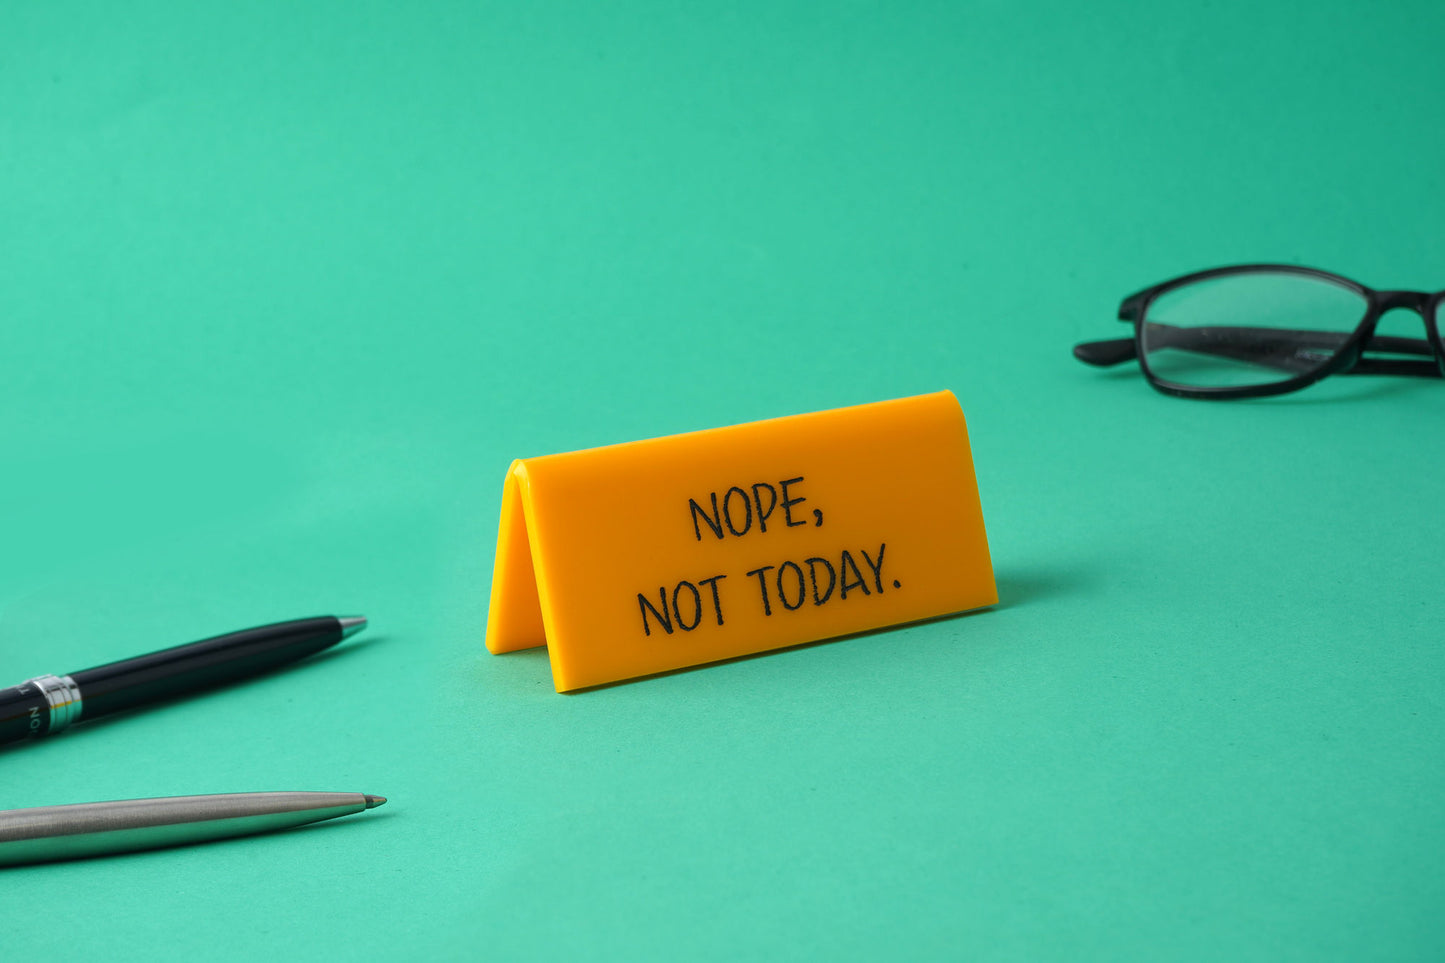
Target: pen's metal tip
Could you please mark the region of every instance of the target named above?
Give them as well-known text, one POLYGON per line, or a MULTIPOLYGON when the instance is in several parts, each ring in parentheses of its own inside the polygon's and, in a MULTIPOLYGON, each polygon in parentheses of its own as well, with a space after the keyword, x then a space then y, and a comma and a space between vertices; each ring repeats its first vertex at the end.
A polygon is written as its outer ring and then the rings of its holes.
POLYGON ((367 794, 365 796, 367 809, 374 809, 386 803, 387 801, 386 797, 367 794))
POLYGON ((367 618, 359 616, 353 616, 349 617, 337 617, 342 627, 342 638, 345 639, 363 630, 367 625, 367 618))

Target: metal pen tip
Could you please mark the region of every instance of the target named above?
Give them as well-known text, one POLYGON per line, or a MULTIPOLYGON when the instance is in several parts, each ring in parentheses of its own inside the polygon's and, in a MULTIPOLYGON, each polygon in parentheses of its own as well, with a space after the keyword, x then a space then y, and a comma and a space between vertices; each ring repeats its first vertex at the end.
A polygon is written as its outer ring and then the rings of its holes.
POLYGON ((366 805, 366 809, 374 809, 386 803, 388 799, 385 797, 365 794, 366 805))
POLYGON ((359 616, 352 616, 348 617, 337 617, 342 629, 342 638, 345 639, 363 630, 367 625, 367 618, 359 616))

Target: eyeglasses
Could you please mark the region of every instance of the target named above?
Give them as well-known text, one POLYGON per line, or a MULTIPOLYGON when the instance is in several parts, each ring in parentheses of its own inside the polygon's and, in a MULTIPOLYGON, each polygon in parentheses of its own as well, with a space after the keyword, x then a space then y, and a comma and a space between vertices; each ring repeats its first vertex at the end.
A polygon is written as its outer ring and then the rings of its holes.
POLYGON ((1293 265, 1255 264, 1219 268, 1177 277, 1129 296, 1121 302, 1118 319, 1135 324, 1132 338, 1081 343, 1074 348, 1075 358, 1095 366, 1111 366, 1137 358, 1150 385, 1167 395, 1202 399, 1228 399, 1266 396, 1299 390, 1333 373, 1445 377, 1445 347, 1439 326, 1445 291, 1433 294, 1414 291, 1377 291, 1335 274, 1293 265), (1425 321, 1426 339, 1375 335, 1380 316, 1394 309, 1412 310, 1425 321))

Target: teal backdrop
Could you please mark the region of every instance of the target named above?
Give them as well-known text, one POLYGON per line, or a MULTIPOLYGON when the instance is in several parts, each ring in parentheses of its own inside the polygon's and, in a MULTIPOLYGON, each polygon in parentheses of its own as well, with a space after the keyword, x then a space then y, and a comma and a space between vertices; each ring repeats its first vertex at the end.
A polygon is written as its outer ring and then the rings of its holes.
MULTIPOLYGON (((1425 960, 1445 956, 1445 592, 1445 382, 1341 377, 1288 398, 1227 404, 1180 401, 1150 391, 1136 369, 1090 370, 1069 356, 1074 341, 1123 335, 1113 313, 1124 293, 1189 270, 1254 259, 1314 264, 1380 287, 1445 288, 1445 6, 1435 2, 483 3, 8 3, 0 33, 0 685, 269 621, 322 613, 369 615, 368 633, 283 675, 0 752, 0 808, 158 795, 281 789, 355 790, 390 796, 384 810, 280 835, 0 873, 0 942, 4 959, 534 959, 1425 960), (554 694, 543 649, 494 658, 482 648, 503 473, 513 459, 949 388, 966 411, 1002 602, 987 612, 566 696, 554 694)), ((1401 313, 1385 330, 1419 337, 1420 319, 1401 313)))

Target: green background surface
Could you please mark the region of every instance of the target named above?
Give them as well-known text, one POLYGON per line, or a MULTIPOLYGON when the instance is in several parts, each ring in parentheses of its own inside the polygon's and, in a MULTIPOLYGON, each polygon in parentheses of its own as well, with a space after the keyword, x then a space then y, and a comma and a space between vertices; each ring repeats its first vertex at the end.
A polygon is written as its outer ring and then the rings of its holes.
MULTIPOLYGON (((386 809, 288 834, 0 873, 0 955, 8 959, 284 958, 1439 959, 1445 952, 1445 547, 1445 383, 1342 377, 1288 398, 1232 404, 1185 402, 1152 393, 1134 369, 1098 372, 1070 358, 1072 342, 1125 333, 1112 314, 1122 294, 1220 262, 1283 260, 1334 269, 1378 287, 1445 287, 1445 7, 1438 3, 1000 3, 6 4, 0 22, 0 682, 76 669, 247 625, 325 612, 371 616, 367 634, 286 674, 0 753, 0 808, 171 794, 301 788, 385 793, 386 809), (493 658, 482 647, 502 477, 510 459, 938 390, 953 389, 967 414, 1002 602, 993 611, 567 696, 554 694, 543 650, 493 658)), ((1401 313, 1384 330, 1419 336, 1420 320, 1401 313)))

